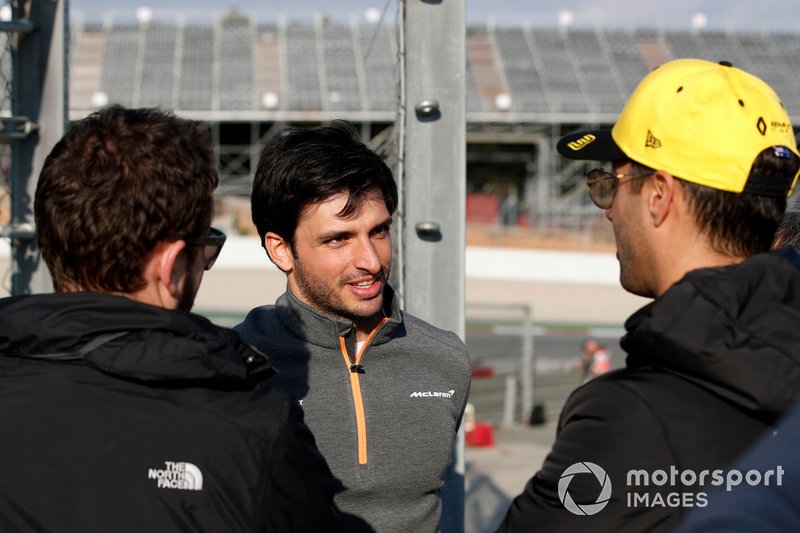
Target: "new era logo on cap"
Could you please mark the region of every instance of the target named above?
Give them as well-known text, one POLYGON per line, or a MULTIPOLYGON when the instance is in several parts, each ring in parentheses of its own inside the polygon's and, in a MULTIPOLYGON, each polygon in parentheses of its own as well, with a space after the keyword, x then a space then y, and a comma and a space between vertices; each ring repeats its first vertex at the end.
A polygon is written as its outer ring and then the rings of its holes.
POLYGON ((651 148, 659 148, 663 145, 660 140, 654 136, 650 130, 648 130, 646 140, 645 146, 651 148))

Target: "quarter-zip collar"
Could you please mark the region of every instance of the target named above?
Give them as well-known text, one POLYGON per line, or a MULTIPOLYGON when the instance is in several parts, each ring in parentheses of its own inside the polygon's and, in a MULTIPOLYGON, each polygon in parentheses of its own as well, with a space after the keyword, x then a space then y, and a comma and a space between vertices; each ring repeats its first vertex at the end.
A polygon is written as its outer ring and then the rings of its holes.
MULTIPOLYGON (((285 293, 279 297, 275 304, 277 312, 282 324, 295 335, 307 342, 322 347, 340 350, 340 337, 350 338, 352 335, 354 344, 355 328, 351 321, 325 314, 309 306, 301 301, 288 289, 285 293)), ((403 318, 393 289, 387 285, 384 290, 384 312, 388 319, 383 324, 375 334, 369 344, 374 346, 387 342, 402 330, 403 318)))

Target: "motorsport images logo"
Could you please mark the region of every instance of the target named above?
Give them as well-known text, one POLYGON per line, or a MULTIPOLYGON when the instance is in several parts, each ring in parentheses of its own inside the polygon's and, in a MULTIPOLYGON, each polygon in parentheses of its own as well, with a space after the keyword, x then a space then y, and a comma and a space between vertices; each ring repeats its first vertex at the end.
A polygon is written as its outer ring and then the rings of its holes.
MULTIPOLYGON (((745 472, 740 470, 707 469, 696 471, 689 469, 681 470, 673 465, 668 468, 650 471, 643 469, 632 469, 627 471, 625 498, 620 501, 630 508, 679 508, 706 507, 709 503, 706 487, 724 487, 725 492, 731 492, 743 483, 752 487, 761 486, 782 486, 782 479, 785 472, 780 464, 774 468, 765 470, 752 469, 745 472)), ((595 463, 584 461, 573 464, 564 470, 558 482, 558 495, 561 502, 568 511, 576 515, 587 516, 597 514, 607 506, 611 498, 612 486, 606 471, 595 463), (579 474, 593 474, 601 490, 594 503, 577 504, 568 490, 573 478, 579 474)), ((591 493, 581 499, 590 499, 591 493)))
POLYGON ((558 488, 559 499, 567 510, 576 515, 593 515, 601 511, 608 503, 610 499, 612 489, 610 480, 604 469, 592 462, 580 462, 572 465, 565 469, 559 481, 558 488), (600 493, 594 504, 576 504, 569 493, 568 488, 571 481, 576 474, 586 474, 589 473, 594 474, 601 487, 600 493))

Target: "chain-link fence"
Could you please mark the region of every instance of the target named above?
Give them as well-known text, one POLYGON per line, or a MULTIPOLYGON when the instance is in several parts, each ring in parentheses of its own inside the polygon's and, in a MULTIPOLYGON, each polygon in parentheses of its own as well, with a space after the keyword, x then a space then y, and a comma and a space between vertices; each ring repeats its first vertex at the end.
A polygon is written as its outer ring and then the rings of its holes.
MULTIPOLYGON (((0 117, 12 117, 13 81, 13 58, 18 37, 13 32, 0 32, 0 117)), ((11 162, 11 147, 9 143, 0 141, 0 224, 8 224, 10 220, 10 184, 11 162)), ((12 6, 10 1, 0 1, 0 21, 7 22, 12 19, 12 6)), ((2 285, 7 285, 7 279, 2 285)))
MULTIPOLYGON (((12 87, 12 57, 14 46, 16 41, 11 32, 2 32, 0 35, 0 43, 1 47, 0 58, 0 110, 4 116, 8 116, 11 111, 12 87)), ((11 20, 12 16, 12 7, 9 1, 0 1, 0 21, 7 22, 11 20)))

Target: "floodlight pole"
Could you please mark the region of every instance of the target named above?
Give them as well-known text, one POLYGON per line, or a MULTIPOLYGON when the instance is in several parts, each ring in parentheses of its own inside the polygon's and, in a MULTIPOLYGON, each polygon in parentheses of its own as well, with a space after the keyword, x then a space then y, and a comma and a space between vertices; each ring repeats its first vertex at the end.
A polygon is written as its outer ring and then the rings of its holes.
POLYGON ((49 152, 64 133, 67 123, 67 0, 34 0, 25 3, 19 0, 12 3, 12 22, 0 25, 3 31, 13 32, 9 37, 17 40, 12 53, 12 80, 11 117, 4 123, 3 132, 12 149, 10 185, 11 191, 11 224, 2 228, 2 236, 10 238, 12 246, 12 264, 11 291, 12 295, 48 292, 52 291, 52 284, 35 240, 33 213, 33 203, 38 175, 49 152), (21 24, 26 30, 21 32, 13 29, 13 24, 21 24))
MULTIPOLYGON (((402 75, 403 136, 402 173, 398 180, 402 189, 400 216, 402 299, 407 311, 441 328, 456 332, 463 340, 465 332, 465 213, 466 191, 465 58, 466 13, 464 0, 402 0, 400 4, 404 45, 402 75)), ((464 532, 464 442, 463 425, 457 439, 454 463, 443 490, 444 508, 441 526, 443 532, 464 532)))

